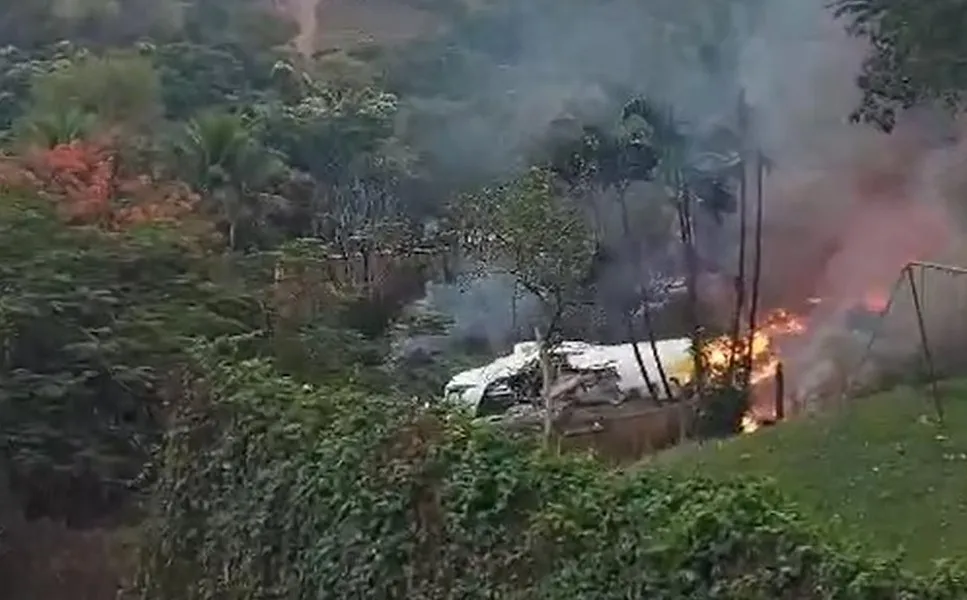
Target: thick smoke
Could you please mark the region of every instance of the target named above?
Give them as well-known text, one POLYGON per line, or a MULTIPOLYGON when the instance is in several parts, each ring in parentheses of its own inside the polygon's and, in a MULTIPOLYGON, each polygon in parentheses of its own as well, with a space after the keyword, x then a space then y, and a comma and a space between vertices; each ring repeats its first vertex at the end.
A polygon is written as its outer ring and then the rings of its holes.
POLYGON ((734 112, 737 88, 734 61, 728 58, 747 35, 740 2, 713 3, 702 0, 643 2, 636 0, 612 0, 605 2, 539 1, 513 4, 491 28, 481 27, 486 40, 454 40, 466 44, 467 57, 458 73, 449 75, 445 96, 469 101, 457 108, 445 102, 428 101, 421 107, 426 110, 438 109, 436 123, 427 123, 425 144, 442 160, 460 170, 470 169, 502 175, 520 165, 519 160, 544 137, 551 122, 566 113, 588 121, 614 119, 614 93, 641 93, 674 106, 680 119, 696 124, 734 112))
MULTIPOLYGON (((483 29, 486 39, 456 40, 470 57, 456 74, 450 73, 442 97, 419 100, 414 108, 425 117, 418 131, 422 143, 447 171, 462 173, 469 179, 481 181, 508 176, 524 164, 546 137, 552 122, 566 115, 587 123, 614 122, 623 102, 638 93, 674 107, 676 119, 692 129, 733 116, 740 84, 734 59, 753 24, 740 2, 711 5, 703 0, 652 2, 616 0, 592 3, 564 1, 516 3, 499 17, 499 25, 483 29)), ((456 317, 459 332, 474 328, 459 316, 480 313, 474 297, 506 298, 489 304, 488 327, 476 336, 504 337, 504 333, 495 333, 496 324, 509 322, 511 305, 504 281, 486 279, 475 284, 475 295, 435 294, 437 307, 456 317)), ((628 282, 628 264, 617 264, 613 273, 602 273, 601 281, 628 282)), ((653 256, 644 257, 647 265, 667 263, 665 249, 655 248, 653 256)), ((536 302, 526 300, 530 313, 518 313, 518 320, 536 316, 536 302)), ((642 206, 651 200, 641 197, 632 203, 642 206)))
MULTIPOLYGON (((482 54, 452 81, 451 96, 472 99, 465 111, 438 114, 437 125, 426 129, 424 143, 454 169, 493 176, 512 172, 557 116, 568 112, 586 120, 615 118, 608 98, 616 90, 643 94, 671 105, 687 131, 696 131, 710 123, 734 121, 740 89, 751 107, 751 135, 773 164, 765 182, 763 307, 810 311, 815 333, 789 353, 792 362, 811 365, 825 346, 815 340, 842 326, 843 314, 870 294, 888 290, 906 261, 943 256, 960 237, 947 208, 964 184, 957 179, 966 151, 952 142, 953 128, 927 111, 909 117, 890 137, 846 120, 861 97, 854 82, 866 50, 860 41, 849 38, 825 7, 825 0, 792 0, 713 2, 707 0, 651 2, 624 0, 580 4, 558 0, 547 7, 540 2, 524 3, 510 20, 505 56, 487 61, 482 54)), ((718 232, 720 264, 734 265, 738 234, 734 216, 718 232)), ((487 323, 508 322, 509 296, 504 308, 492 301, 487 323)), ((437 306, 458 316, 466 310, 461 295, 437 306)), ((479 319, 481 307, 470 311, 479 319)), ((721 277, 726 282, 733 265, 721 277)))
POLYGON ((451 333, 460 339, 484 342, 491 347, 500 347, 512 342, 520 335, 529 337, 526 326, 539 312, 540 308, 535 298, 524 294, 511 276, 504 274, 496 274, 485 277, 469 279, 459 285, 428 283, 426 301, 427 305, 443 310, 453 322, 451 333))

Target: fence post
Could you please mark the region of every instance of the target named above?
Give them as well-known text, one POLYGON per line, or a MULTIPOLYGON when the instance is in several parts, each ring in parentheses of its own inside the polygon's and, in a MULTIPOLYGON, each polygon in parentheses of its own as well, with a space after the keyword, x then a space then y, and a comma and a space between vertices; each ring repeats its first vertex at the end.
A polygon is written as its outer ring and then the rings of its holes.
POLYGON ((783 362, 778 362, 775 378, 775 417, 777 422, 783 421, 785 417, 785 396, 784 392, 785 384, 783 362))

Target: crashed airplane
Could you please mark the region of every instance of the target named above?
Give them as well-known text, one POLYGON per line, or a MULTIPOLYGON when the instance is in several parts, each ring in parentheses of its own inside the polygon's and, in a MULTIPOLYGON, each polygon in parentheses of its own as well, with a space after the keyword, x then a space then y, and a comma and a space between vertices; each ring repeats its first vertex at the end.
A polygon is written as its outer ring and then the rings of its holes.
MULTIPOLYGON (((631 344, 611 345, 597 345, 579 341, 565 341, 551 349, 550 353, 559 375, 557 387, 573 382, 567 392, 580 396, 588 403, 620 403, 629 398, 650 399, 657 403, 668 400, 662 386, 658 385, 659 397, 652 399, 631 344)), ((540 360, 537 341, 516 343, 512 354, 498 358, 489 364, 462 372, 453 377, 445 387, 445 398, 468 407, 477 417, 499 416, 519 405, 533 406, 539 403, 541 392, 540 360)), ((656 341, 657 353, 674 391, 690 379, 692 368, 691 343, 688 337, 656 341)), ((649 342, 638 342, 638 347, 648 378, 655 383, 660 382, 660 373, 649 342)))

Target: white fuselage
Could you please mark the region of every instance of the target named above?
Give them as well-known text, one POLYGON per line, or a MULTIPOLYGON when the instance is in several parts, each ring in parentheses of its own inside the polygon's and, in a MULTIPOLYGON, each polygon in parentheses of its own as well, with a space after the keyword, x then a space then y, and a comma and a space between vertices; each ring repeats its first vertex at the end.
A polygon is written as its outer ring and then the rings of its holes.
MULTIPOLYGON (((623 392, 636 391, 647 397, 649 392, 631 344, 611 345, 598 345, 577 341, 567 341, 554 346, 552 353, 564 357, 574 370, 590 370, 598 368, 611 367, 617 372, 619 389, 623 392)), ((501 380, 515 375, 539 359, 537 342, 523 342, 516 345, 512 354, 498 358, 486 365, 456 374, 445 387, 446 398, 460 403, 472 409, 476 409, 490 385, 501 380)), ((657 353, 666 374, 677 379, 681 383, 686 383, 691 377, 691 344, 688 337, 656 341, 657 353)), ((646 373, 651 381, 658 382, 661 375, 650 342, 638 342, 637 344, 646 373)), ((665 394, 659 385, 659 393, 663 398, 665 394)))

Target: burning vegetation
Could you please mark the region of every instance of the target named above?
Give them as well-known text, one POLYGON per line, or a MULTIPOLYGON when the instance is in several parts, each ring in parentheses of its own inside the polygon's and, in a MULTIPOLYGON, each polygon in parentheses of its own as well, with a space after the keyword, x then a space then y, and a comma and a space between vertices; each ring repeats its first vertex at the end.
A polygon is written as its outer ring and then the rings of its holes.
POLYGON ((783 344, 792 338, 805 334, 807 330, 805 318, 794 314, 784 309, 777 309, 767 314, 762 325, 744 336, 734 340, 731 336, 719 336, 706 343, 703 350, 703 356, 712 377, 728 385, 749 386, 751 406, 742 419, 742 431, 754 431, 762 421, 774 421, 782 411, 777 404, 784 401, 782 385, 776 385, 776 378, 781 368, 783 344), (762 389, 767 383, 776 393, 775 404, 769 407, 769 399, 762 389))

